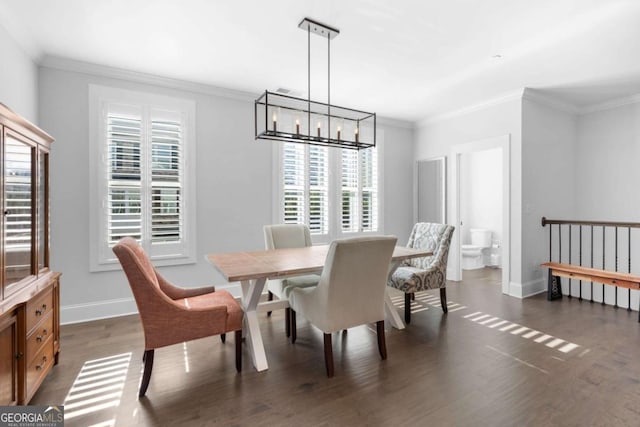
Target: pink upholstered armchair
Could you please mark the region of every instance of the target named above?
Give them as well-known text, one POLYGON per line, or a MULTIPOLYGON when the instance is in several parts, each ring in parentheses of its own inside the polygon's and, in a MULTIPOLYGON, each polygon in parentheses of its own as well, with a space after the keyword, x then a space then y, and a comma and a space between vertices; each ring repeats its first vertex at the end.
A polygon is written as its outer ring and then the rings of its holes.
POLYGON ((230 293, 224 290, 216 291, 214 287, 208 287, 185 289, 172 285, 157 272, 142 248, 133 238, 125 237, 112 248, 121 264, 133 292, 142 323, 145 337, 144 371, 138 397, 144 396, 148 387, 153 364, 154 349, 187 341, 220 334, 223 341, 227 332, 235 331, 236 370, 241 372, 241 350, 243 310, 230 293))

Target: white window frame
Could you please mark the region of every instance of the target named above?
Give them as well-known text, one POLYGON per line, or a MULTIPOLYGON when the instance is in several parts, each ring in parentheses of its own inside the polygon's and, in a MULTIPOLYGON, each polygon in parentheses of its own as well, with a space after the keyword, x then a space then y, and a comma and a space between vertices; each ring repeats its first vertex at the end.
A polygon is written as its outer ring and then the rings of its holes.
MULTIPOLYGON (((141 244, 156 266, 191 264, 196 262, 196 235, 195 231, 196 215, 195 192, 195 152, 196 148, 195 137, 195 101, 117 88, 90 84, 89 89, 89 116, 90 192, 90 271, 94 272, 120 269, 119 264, 108 241, 108 220, 106 201, 108 197, 107 142, 106 117, 109 104, 126 105, 148 111, 153 110, 169 111, 180 114, 182 125, 182 151, 183 169, 182 173, 183 221, 183 237, 180 244, 170 244, 152 247, 149 238, 143 234, 141 244)), ((148 217, 143 223, 143 230, 149 230, 148 217)))
MULTIPOLYGON (((343 232, 341 225, 341 153, 341 148, 329 148, 328 162, 329 174, 328 214, 329 230, 327 234, 311 234, 313 244, 326 244, 336 239, 372 235, 384 235, 384 160, 384 133, 378 129, 376 146, 377 152, 377 215, 378 229, 374 231, 367 231, 343 232)), ((284 179, 282 167, 283 143, 275 141, 272 153, 273 159, 273 186, 275 199, 273 205, 272 220, 274 224, 282 223, 284 216, 282 200, 284 196, 284 179)))

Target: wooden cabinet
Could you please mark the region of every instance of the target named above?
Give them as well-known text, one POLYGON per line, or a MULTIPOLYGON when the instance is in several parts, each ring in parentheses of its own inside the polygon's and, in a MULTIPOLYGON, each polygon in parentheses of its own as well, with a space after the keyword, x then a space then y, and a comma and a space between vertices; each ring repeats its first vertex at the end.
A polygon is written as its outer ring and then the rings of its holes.
POLYGON ((51 271, 49 265, 49 154, 53 138, 0 103, 0 205, 2 209, 0 217, 0 405, 27 404, 46 376, 57 362, 60 349, 59 336, 59 273, 51 271))
POLYGON ((17 318, 15 313, 11 312, 3 316, 0 322, 0 405, 4 406, 17 404, 18 400, 18 359, 15 355, 19 354, 18 347, 17 318))

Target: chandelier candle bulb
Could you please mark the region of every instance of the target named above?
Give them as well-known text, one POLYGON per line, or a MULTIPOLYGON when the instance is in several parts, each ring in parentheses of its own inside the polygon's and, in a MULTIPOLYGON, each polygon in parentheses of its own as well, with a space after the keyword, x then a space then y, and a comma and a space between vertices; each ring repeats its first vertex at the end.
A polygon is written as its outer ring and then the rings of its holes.
POLYGON ((296 119, 296 134, 299 135, 300 133, 300 124, 299 119, 296 119))
POLYGON ((354 131, 355 141, 355 142, 359 142, 359 129, 356 127, 354 131))
POLYGON ((338 126, 337 129, 337 139, 340 140, 341 138, 341 127, 338 126))
POLYGON ((317 137, 320 138, 321 136, 321 124, 322 123, 318 122, 317 127, 317 137))
POLYGON ((274 113, 272 118, 273 122, 273 131, 276 132, 277 130, 277 117, 275 113, 274 113))

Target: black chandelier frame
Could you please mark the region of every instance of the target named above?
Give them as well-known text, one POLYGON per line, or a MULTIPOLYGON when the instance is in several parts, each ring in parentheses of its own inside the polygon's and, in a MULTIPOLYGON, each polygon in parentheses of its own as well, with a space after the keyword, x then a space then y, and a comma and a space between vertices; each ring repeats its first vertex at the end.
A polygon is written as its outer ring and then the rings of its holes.
POLYGON ((255 139, 270 140, 352 149, 364 149, 376 146, 376 113, 349 108, 331 105, 330 76, 330 41, 339 34, 338 30, 305 17, 297 27, 307 31, 308 39, 308 95, 306 99, 267 90, 254 102, 255 116, 255 139), (310 41, 312 32, 327 38, 328 54, 328 86, 327 103, 312 101, 310 91, 310 41))

